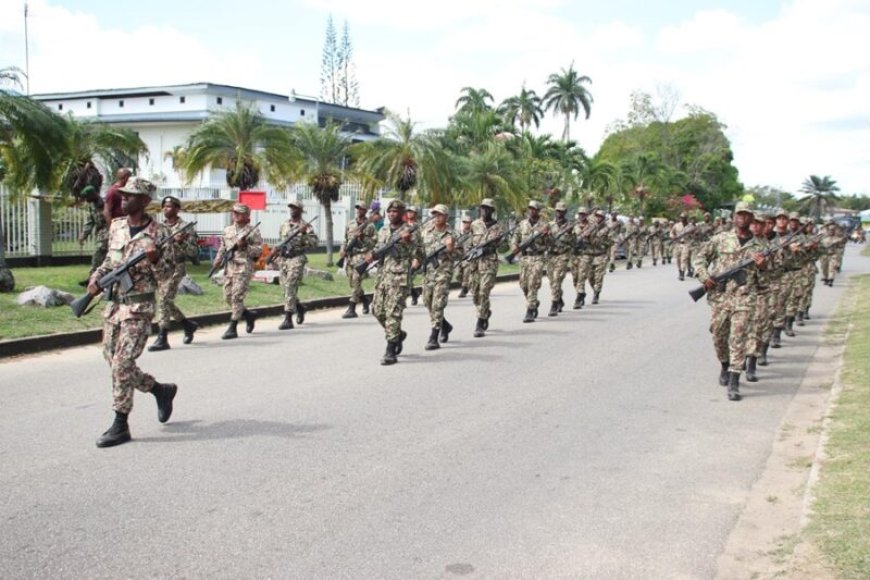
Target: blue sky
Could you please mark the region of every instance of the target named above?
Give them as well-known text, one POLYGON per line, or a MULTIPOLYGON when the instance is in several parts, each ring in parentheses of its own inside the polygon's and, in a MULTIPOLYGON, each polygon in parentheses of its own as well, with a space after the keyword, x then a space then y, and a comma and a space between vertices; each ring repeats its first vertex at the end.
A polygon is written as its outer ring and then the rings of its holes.
MULTIPOLYGON (((486 87, 499 101, 518 92, 522 84, 543 94, 547 75, 571 64, 592 79, 593 108, 591 119, 572 124, 572 134, 590 154, 597 150, 610 123, 626 114, 631 90, 678 95, 678 103, 693 103, 715 112, 726 126, 745 185, 772 185, 794 192, 809 174, 831 175, 846 193, 870 193, 870 44, 865 37, 870 27, 870 0, 706 1, 643 2, 635 0, 572 2, 565 0, 441 0, 437 3, 388 0, 209 1, 153 0, 139 3, 96 0, 32 0, 30 5, 31 93, 208 81, 288 94, 292 88, 301 94, 319 94, 320 59, 327 17, 331 13, 339 29, 349 21, 363 108, 386 106, 419 122, 421 127, 444 126, 463 86, 486 87)), ((0 66, 24 65, 23 1, 0 0, 0 66)), ((540 130, 560 135, 561 121, 548 115, 540 130)))

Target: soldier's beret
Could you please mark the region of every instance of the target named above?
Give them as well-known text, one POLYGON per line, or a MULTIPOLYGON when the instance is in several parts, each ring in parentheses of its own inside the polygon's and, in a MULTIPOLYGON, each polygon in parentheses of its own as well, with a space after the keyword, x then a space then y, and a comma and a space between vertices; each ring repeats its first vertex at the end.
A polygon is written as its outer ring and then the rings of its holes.
POLYGON ((173 196, 166 196, 162 198, 161 203, 161 207, 165 205, 167 201, 171 203, 173 205, 179 208, 181 208, 181 203, 179 199, 173 196))
POLYGON ((744 201, 736 203, 734 213, 739 213, 743 212, 752 213, 753 210, 750 204, 744 201))
POLYGON ((395 198, 390 200, 386 205, 387 212, 394 207, 400 210, 405 210, 405 203, 401 199, 395 198))

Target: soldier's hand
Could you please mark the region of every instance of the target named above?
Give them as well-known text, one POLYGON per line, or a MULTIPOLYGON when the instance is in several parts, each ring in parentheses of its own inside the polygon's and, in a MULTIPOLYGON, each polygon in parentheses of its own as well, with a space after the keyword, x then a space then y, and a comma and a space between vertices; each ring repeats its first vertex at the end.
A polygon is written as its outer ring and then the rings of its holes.
POLYGON ((89 280, 87 288, 87 292, 92 296, 96 296, 101 292, 96 282, 95 277, 89 280))
POLYGON ((149 241, 144 249, 145 254, 148 259, 152 264, 156 263, 159 259, 159 251, 156 245, 153 241, 149 241))
POLYGON ((365 260, 367 264, 371 264, 374 260, 373 254, 372 253, 368 253, 365 257, 365 260))
POLYGON ((752 254, 752 259, 758 268, 763 268, 767 261, 766 257, 760 253, 752 254))
POLYGON ((420 269, 420 261, 416 258, 412 260, 411 265, 412 270, 416 270, 415 271, 420 269))
POLYGON ((403 242, 408 243, 411 241, 412 237, 412 233, 406 230, 400 234, 400 238, 403 242))
POLYGON ((717 284, 715 280, 711 277, 709 277, 704 281, 703 285, 706 290, 709 291, 715 288, 717 284))
POLYGON ((454 239, 450 236, 445 243, 445 247, 447 251, 452 253, 454 251, 455 247, 455 243, 454 239))

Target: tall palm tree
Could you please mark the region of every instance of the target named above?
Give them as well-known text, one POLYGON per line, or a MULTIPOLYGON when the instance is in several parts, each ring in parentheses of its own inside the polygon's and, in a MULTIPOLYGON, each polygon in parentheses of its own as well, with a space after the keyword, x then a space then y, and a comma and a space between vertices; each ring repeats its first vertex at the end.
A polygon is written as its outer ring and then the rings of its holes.
POLYGON ((835 181, 829 176, 820 177, 815 175, 811 175, 803 183, 800 189, 801 192, 808 195, 800 201, 800 206, 804 209, 812 209, 812 214, 816 220, 820 219, 823 210, 833 206, 839 199, 835 192, 840 190, 835 181))
POLYGON ((302 123, 295 126, 292 131, 292 142, 300 155, 296 171, 301 178, 306 181, 314 194, 323 207, 326 227, 327 265, 332 267, 333 249, 333 224, 331 203, 339 199, 339 190, 347 175, 345 167, 350 153, 351 140, 342 133, 340 124, 329 122, 324 128, 312 123, 302 123))
POLYGON ((460 192, 458 201, 469 206, 478 205, 485 197, 493 198, 502 207, 509 207, 517 211, 521 210, 527 202, 527 191, 518 172, 517 162, 503 144, 494 142, 486 145, 479 151, 458 159, 460 192))
POLYGON ((503 118, 492 109, 475 112, 459 112, 451 118, 445 136, 456 146, 451 148, 454 152, 466 154, 471 151, 479 150, 487 143, 491 142, 510 128, 505 125, 503 118))
POLYGON ((585 113, 585 118, 588 119, 591 113, 592 96, 584 85, 592 83, 591 79, 587 76, 581 76, 575 71, 573 61, 568 70, 562 69, 560 74, 553 73, 547 78, 549 87, 544 96, 544 106, 546 110, 552 110, 556 114, 564 115, 565 121, 562 139, 567 142, 570 138, 570 121, 572 116, 576 119, 582 106, 585 113))
POLYGON ((493 109, 490 103, 494 101, 492 94, 486 89, 477 89, 470 87, 465 87, 461 89, 461 95, 455 105, 457 112, 476 113, 493 109))
POLYGON ((292 175, 297 154, 287 130, 278 126, 269 124, 259 112, 237 101, 235 109, 216 113, 196 129, 189 137, 186 145, 185 178, 189 182, 200 172, 210 167, 226 170, 226 181, 229 186, 243 190, 253 187, 260 181, 261 172, 273 176, 292 175))
POLYGON ((532 124, 538 129, 544 113, 542 106, 542 99, 536 94, 534 90, 527 90, 524 83, 519 94, 504 100, 498 108, 499 113, 503 115, 506 120, 513 125, 519 125, 520 133, 525 133, 532 124))
POLYGON ((591 191, 594 197, 598 202, 607 204, 607 210, 609 213, 612 209, 614 198, 613 191, 618 179, 618 167, 610 161, 593 158, 586 163, 581 174, 581 182, 582 188, 591 191))

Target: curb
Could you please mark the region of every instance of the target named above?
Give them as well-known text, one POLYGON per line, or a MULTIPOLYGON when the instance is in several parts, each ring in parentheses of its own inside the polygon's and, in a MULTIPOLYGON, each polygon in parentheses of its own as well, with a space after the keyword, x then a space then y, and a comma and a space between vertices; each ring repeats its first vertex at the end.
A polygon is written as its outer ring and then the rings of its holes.
MULTIPOLYGON (((47 351, 62 349, 98 343, 102 341, 102 329, 89 329, 89 330, 38 336, 9 340, 0 342, 0 360, 9 357, 40 353, 47 351)), ((334 308, 346 306, 350 296, 344 295, 315 299, 303 303, 308 311, 334 308)), ((229 320, 230 311, 217 312, 189 317, 201 327, 223 324, 229 320)), ((283 304, 251 308, 262 317, 277 316, 283 314, 283 304)), ((519 279, 519 273, 512 273, 497 276, 496 282, 515 281, 519 279)), ((460 284, 456 282, 451 282, 451 289, 459 288, 460 284)), ((157 325, 152 324, 152 334, 157 333, 157 325)), ((172 330, 180 329, 179 325, 173 323, 172 330)))

